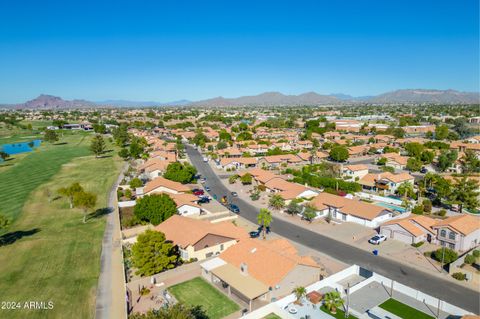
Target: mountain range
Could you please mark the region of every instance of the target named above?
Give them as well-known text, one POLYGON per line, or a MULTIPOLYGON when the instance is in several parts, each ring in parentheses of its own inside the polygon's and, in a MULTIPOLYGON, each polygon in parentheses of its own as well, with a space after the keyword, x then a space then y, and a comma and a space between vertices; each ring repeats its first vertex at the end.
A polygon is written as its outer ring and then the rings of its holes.
POLYGON ((109 100, 93 102, 84 100, 64 100, 60 97, 43 94, 36 98, 21 104, 11 105, 0 105, 2 107, 24 109, 58 109, 81 108, 110 107, 144 107, 167 106, 202 106, 217 107, 240 106, 268 106, 327 105, 358 104, 419 104, 423 103, 444 104, 475 104, 480 103, 480 93, 476 92, 463 92, 452 90, 402 89, 374 96, 355 97, 341 93, 337 93, 328 95, 323 95, 313 92, 309 92, 297 95, 287 95, 277 92, 267 92, 257 95, 232 98, 217 97, 205 100, 196 101, 182 100, 170 102, 140 101, 116 100, 109 100))

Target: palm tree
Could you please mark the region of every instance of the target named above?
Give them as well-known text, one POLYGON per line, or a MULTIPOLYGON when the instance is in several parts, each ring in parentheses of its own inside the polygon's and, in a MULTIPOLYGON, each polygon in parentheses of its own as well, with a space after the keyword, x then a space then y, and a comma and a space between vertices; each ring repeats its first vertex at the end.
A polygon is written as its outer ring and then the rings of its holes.
POLYGON ((269 206, 274 209, 279 210, 285 207, 285 202, 284 200, 280 195, 276 194, 272 196, 269 201, 269 206))
POLYGON ((412 184, 407 182, 403 182, 405 183, 400 184, 398 188, 397 187, 397 191, 399 195, 403 195, 405 200, 406 200, 407 197, 412 197, 414 193, 414 189, 412 184))
POLYGON ((337 308, 342 307, 344 303, 343 299, 341 297, 339 292, 337 291, 333 291, 325 294, 324 299, 324 303, 326 307, 332 314, 336 314, 336 312, 337 308))
POLYGON ((295 303, 297 304, 301 304, 301 299, 305 297, 307 292, 305 287, 301 286, 297 286, 299 287, 294 288, 292 292, 295 295, 296 299, 295 303))
POLYGON ((259 214, 257 215, 257 219, 258 223, 262 226, 263 239, 266 239, 266 228, 269 227, 273 219, 271 213, 268 209, 262 208, 261 207, 259 214))

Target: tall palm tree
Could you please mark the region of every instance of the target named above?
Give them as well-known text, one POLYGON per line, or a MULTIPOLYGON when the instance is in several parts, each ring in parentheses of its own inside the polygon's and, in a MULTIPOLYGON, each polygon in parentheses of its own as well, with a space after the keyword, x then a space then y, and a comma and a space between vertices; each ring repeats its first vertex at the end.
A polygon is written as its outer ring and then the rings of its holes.
POLYGON ((296 299, 295 303, 299 304, 301 301, 301 299, 305 297, 307 292, 305 287, 301 286, 297 286, 299 287, 294 288, 292 292, 295 295, 296 299))
POLYGON ((333 291, 325 294, 324 301, 324 303, 326 307, 332 314, 336 314, 336 312, 337 308, 342 307, 344 303, 344 301, 341 297, 339 292, 337 291, 333 291))
POLYGON ((257 216, 257 220, 258 222, 262 227, 263 239, 266 239, 266 228, 269 227, 273 219, 271 213, 268 209, 262 208, 257 216))

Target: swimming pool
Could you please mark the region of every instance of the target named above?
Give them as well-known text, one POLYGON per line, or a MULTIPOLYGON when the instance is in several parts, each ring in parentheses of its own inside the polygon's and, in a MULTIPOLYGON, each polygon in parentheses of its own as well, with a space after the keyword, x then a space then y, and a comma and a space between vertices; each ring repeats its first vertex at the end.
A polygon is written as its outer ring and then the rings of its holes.
POLYGON ((375 202, 374 204, 378 206, 383 206, 381 207, 389 208, 389 209, 397 211, 401 213, 405 213, 407 210, 403 207, 402 207, 395 205, 383 202, 375 202))

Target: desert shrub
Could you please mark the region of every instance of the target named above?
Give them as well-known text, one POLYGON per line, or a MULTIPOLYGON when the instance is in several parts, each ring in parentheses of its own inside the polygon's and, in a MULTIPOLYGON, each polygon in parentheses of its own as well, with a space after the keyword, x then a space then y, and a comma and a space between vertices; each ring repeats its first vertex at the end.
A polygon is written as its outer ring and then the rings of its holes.
POLYGON ((417 243, 413 243, 410 245, 417 248, 423 245, 425 243, 422 241, 417 243))
POLYGON ((468 254, 465 257, 464 262, 467 264, 471 264, 475 263, 476 259, 476 257, 472 255, 468 254))
POLYGON ((455 272, 457 273, 453 273, 452 276, 454 278, 457 280, 462 281, 466 279, 466 274, 465 274, 461 272, 455 272))
POLYGON ((479 256, 480 258, 480 250, 474 250, 472 253, 474 257, 478 258, 479 256))

